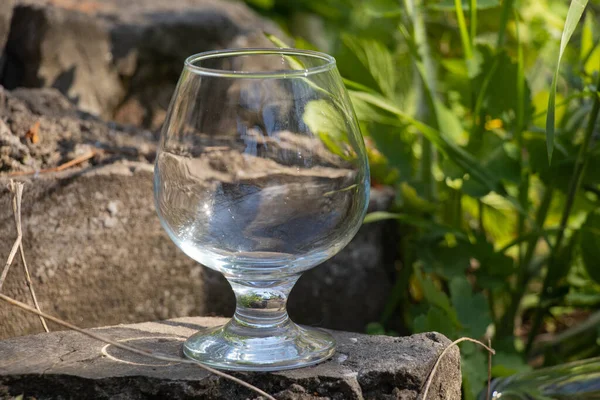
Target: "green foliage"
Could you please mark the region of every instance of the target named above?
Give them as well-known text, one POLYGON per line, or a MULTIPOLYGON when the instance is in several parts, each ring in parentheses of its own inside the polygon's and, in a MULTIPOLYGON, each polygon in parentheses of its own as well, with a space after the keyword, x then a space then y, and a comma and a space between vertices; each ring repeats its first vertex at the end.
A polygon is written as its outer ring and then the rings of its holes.
POLYGON ((596 283, 600 283, 600 220, 600 213, 589 213, 586 220, 582 227, 581 244, 581 253, 587 273, 596 283))
POLYGON ((555 120, 555 110, 556 106, 555 101, 556 88, 559 74, 559 69, 561 61, 567 45, 576 28, 581 17, 588 2, 587 0, 572 0, 566 19, 561 41, 557 64, 555 70, 551 86, 550 96, 548 104, 548 109, 546 129, 546 136, 549 161, 552 157, 554 146, 555 120))
MULTIPOLYGON (((600 304, 600 173, 600 146, 596 145, 600 104, 600 28, 597 3, 575 0, 568 5, 562 0, 304 0, 297 2, 276 1, 272 9, 289 22, 285 28, 302 38, 301 47, 316 43, 336 57, 367 143, 373 182, 393 186, 397 199, 392 210, 368 214, 364 223, 395 220, 400 234, 397 281, 382 319, 367 326, 368 333, 389 334, 389 326, 401 319, 412 332, 438 331, 453 339, 465 336, 492 341, 497 353, 493 360, 492 375, 502 377, 526 370, 531 356, 542 354, 536 338, 543 328, 548 336, 577 328, 600 304), (324 23, 321 31, 294 29, 298 16, 308 13, 324 23)), ((487 377, 487 354, 469 343, 461 345, 465 399, 473 399, 485 385, 487 377)), ((569 345, 544 352, 546 364, 600 354, 599 331, 590 328, 585 335, 569 336, 569 345)), ((305 120, 333 152, 345 145, 335 141, 337 129, 345 125, 313 101, 305 112, 305 120)))

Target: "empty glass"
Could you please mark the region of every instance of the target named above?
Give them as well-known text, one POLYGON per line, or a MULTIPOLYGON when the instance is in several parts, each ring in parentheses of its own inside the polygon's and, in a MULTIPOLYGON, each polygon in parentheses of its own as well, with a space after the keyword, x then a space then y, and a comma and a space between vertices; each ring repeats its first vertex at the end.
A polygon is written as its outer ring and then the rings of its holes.
MULTIPOLYGON (((491 388, 492 400, 585 400, 600 399, 600 357, 588 359, 516 374, 507 378, 494 381, 491 388)), ((480 394, 479 399, 484 400, 487 396, 487 388, 480 394)))
POLYGON ((225 326, 197 333, 184 343, 184 355, 215 367, 232 370, 279 370, 311 365, 330 357, 336 348, 333 338, 325 331, 298 326, 290 320, 286 311, 287 297, 301 273, 332 257, 346 245, 359 229, 368 203, 369 189, 369 172, 364 145, 353 111, 333 58, 323 53, 290 49, 244 49, 201 53, 187 59, 164 125, 155 167, 155 203, 161 222, 171 238, 186 254, 203 265, 223 273, 233 288, 237 301, 235 315, 225 326))

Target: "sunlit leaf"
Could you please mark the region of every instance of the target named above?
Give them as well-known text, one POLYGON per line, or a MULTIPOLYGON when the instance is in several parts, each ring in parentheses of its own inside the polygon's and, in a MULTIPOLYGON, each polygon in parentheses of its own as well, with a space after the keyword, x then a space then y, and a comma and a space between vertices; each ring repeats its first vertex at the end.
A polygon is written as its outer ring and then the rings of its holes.
POLYGON ((303 121, 315 135, 317 135, 329 150, 335 154, 343 158, 349 157, 345 150, 345 144, 347 140, 347 127, 345 119, 337 109, 331 104, 325 100, 313 100, 306 105, 303 116, 303 121))
POLYGON ((551 86, 550 95, 548 103, 548 108, 546 127, 546 143, 549 163, 551 161, 554 148, 555 124, 555 111, 556 101, 555 97, 560 65, 566 47, 581 17, 588 2, 588 0, 571 0, 561 39, 560 48, 551 86))
MULTIPOLYGON (((533 106, 536 113, 533 119, 533 124, 539 127, 545 127, 547 116, 547 109, 550 93, 548 90, 542 90, 535 95, 532 99, 533 106)), ((564 103, 565 99, 560 93, 557 93, 555 101, 557 105, 555 109, 555 119, 561 122, 567 110, 566 104, 564 103)))
POLYGON ((421 197, 417 192, 414 187, 410 186, 407 182, 402 182, 400 189, 400 194, 403 207, 404 210, 417 214, 432 213, 438 208, 438 205, 427 200, 421 197))
POLYGON ((396 115, 405 122, 412 125, 420 131, 435 147, 466 172, 474 179, 481 183, 491 191, 496 191, 505 192, 501 184, 490 172, 483 168, 478 160, 447 137, 431 127, 415 119, 381 97, 369 93, 350 91, 351 98, 357 98, 396 115))
POLYGON ((377 84, 382 94, 389 98, 393 98, 396 90, 396 66, 392 54, 385 45, 378 41, 370 39, 361 39, 350 35, 346 34, 342 36, 342 40, 347 47, 351 50, 358 59, 369 72, 377 84))
POLYGON ((594 21, 597 20, 592 11, 586 12, 586 14, 582 32, 580 54, 580 59, 583 64, 584 71, 591 77, 596 69, 597 71, 600 64, 600 43, 594 36, 594 21))

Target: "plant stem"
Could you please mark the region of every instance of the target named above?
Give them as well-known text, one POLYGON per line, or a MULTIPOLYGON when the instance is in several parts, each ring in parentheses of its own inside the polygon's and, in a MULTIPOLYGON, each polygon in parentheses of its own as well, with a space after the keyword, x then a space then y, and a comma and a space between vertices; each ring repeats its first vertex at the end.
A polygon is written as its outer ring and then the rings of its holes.
MULTIPOLYGON (((414 42, 417 48, 424 70, 424 77, 432 94, 435 95, 437 88, 437 79, 427 40, 427 35, 424 12, 424 8, 421 0, 404 0, 406 10, 412 24, 414 42)), ((433 178, 432 167, 436 160, 435 150, 431 142, 423 136, 421 140, 422 155, 420 169, 420 177, 423 184, 423 190, 424 198, 430 201, 434 200, 435 196, 435 183, 433 178)), ((418 105, 416 118, 422 121, 427 121, 433 114, 436 110, 430 110, 427 103, 427 98, 424 92, 423 84, 419 83, 417 87, 417 99, 418 105)), ((420 82, 418 71, 415 71, 416 75, 415 81, 420 82)), ((414 61, 418 63, 419 59, 414 61)))
POLYGON ((531 277, 529 267, 534 254, 537 243, 542 234, 542 228, 548 213, 553 196, 553 187, 547 187, 545 191, 536 215, 535 222, 535 229, 540 233, 531 237, 527 243, 526 248, 527 249, 519 268, 518 273, 517 281, 515 289, 512 293, 508 309, 505 313, 498 328, 498 337, 505 337, 513 334, 514 328, 514 321, 522 298, 531 277))
POLYGON ((484 215, 485 205, 480 198, 479 200, 478 198, 478 223, 480 232, 485 236, 486 234, 484 222, 484 215))
POLYGON ((474 47, 476 34, 477 32, 477 0, 470 0, 470 4, 469 2, 470 8, 470 44, 472 48, 474 47))
MULTIPOLYGON (((556 261, 563 241, 566 228, 576 195, 580 188, 588 163, 590 155, 590 145, 596 122, 600 109, 600 96, 595 96, 591 113, 587 125, 583 142, 580 147, 575 166, 569 185, 566 202, 562 215, 559 229, 554 246, 551 251, 548 265, 548 269, 540 296, 540 300, 534 315, 534 320, 531 331, 530 331, 526 348, 526 354, 530 351, 535 337, 541 326, 547 306, 545 301, 549 298, 552 286, 555 282, 556 278, 556 269, 560 267, 556 261)), ((598 79, 595 89, 598 94, 600 91, 600 73, 598 73, 598 79)))
POLYGON ((506 28, 510 11, 512 7, 514 0, 504 0, 501 16, 501 20, 498 32, 496 47, 498 50, 504 44, 504 40, 506 28))

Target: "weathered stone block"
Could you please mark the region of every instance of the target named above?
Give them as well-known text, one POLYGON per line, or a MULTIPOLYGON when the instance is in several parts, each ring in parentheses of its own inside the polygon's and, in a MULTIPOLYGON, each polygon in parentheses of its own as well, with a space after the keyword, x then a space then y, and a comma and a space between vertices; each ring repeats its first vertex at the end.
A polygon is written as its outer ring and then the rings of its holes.
MULTIPOLYGON (((0 91, 0 238, 0 255, 7 256, 16 236, 8 192, 4 187, 8 179, 5 172, 25 172, 54 167, 95 149, 104 150, 91 159, 63 172, 20 177, 26 181, 22 212, 25 251, 42 309, 85 327, 196 315, 231 315, 233 311, 233 293, 221 275, 196 263, 178 250, 161 227, 154 209, 152 189, 152 164, 155 148, 152 133, 107 124, 89 115, 79 112, 55 90, 20 89, 14 92, 0 91), (33 143, 25 134, 36 122, 40 122, 37 142, 33 143)), ((367 323, 379 319, 393 284, 393 265, 388 260, 395 246, 385 246, 385 224, 365 225, 353 241, 339 254, 321 266, 305 273, 290 296, 290 314, 297 322, 337 329, 362 331, 367 323)), ((0 322, 0 338, 39 332, 40 326, 37 319, 0 304, 0 322)), ((29 297, 19 262, 15 262, 2 292, 23 301, 29 297)), ((386 189, 372 192, 371 210, 385 210, 393 197, 386 189)))
POLYGON ((10 89, 18 87, 50 87, 57 88, 85 111, 124 123, 155 128, 160 127, 186 57, 199 52, 221 48, 273 46, 261 33, 266 31, 283 36, 276 25, 261 18, 241 2, 206 0, 140 0, 132 1, 110 0, 17 0, 6 51, 6 67, 0 79, 0 83, 10 89))
MULTIPOLYGON (((55 332, 0 341, 0 396, 15 396, 23 394, 25 398, 48 399, 79 398, 110 399, 147 399, 166 398, 189 399, 256 399, 255 393, 220 377, 213 376, 193 365, 167 363, 132 354, 94 340, 75 332, 55 332)), ((416 400, 436 359, 450 341, 441 334, 429 333, 397 338, 382 336, 375 336, 333 331, 337 344, 337 352, 331 360, 313 367, 273 373, 234 373, 239 377, 280 399, 309 400, 323 399, 374 400, 387 399, 416 400)), ((218 318, 183 318, 168 321, 136 324, 94 329, 96 333, 162 354, 179 355, 182 341, 198 329, 223 324, 226 320, 218 318)), ((431 387, 428 400, 459 400, 461 396, 460 354, 455 347, 443 358, 431 387)))

